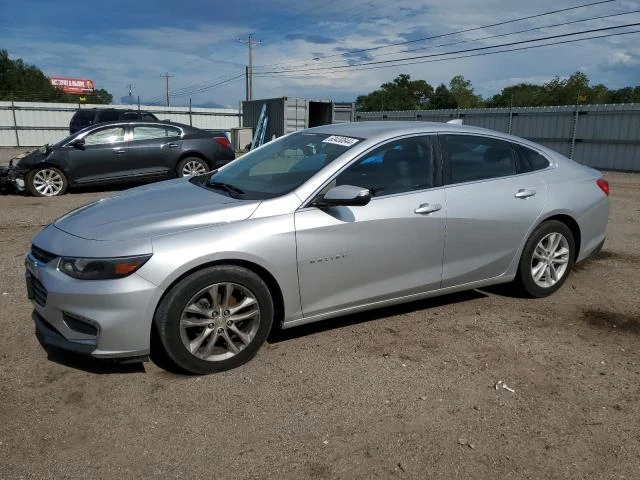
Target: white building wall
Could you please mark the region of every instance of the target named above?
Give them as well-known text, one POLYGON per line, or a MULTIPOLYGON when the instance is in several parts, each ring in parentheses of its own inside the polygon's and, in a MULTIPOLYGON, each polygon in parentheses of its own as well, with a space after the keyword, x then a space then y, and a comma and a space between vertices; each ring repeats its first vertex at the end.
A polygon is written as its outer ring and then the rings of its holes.
MULTIPOLYGON (((34 102, 14 102, 0 101, 0 147, 22 147, 39 146, 44 144, 57 142, 69 134, 69 123, 78 106, 74 104, 34 102)), ((240 125, 239 109, 208 108, 193 108, 190 113, 188 107, 165 107, 141 105, 140 109, 154 113, 161 120, 168 120, 193 126, 198 128, 230 131, 240 125)), ((125 105, 81 105, 82 109, 95 108, 110 108, 137 109, 137 106, 125 105)))

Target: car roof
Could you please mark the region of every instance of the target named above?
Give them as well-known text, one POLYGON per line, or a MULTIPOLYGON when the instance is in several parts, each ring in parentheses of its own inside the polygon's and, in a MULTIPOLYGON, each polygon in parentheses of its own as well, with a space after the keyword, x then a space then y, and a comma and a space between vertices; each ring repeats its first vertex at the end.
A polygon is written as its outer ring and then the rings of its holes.
POLYGON ((365 121, 363 122, 354 122, 326 125, 312 128, 306 131, 327 134, 349 136, 379 141, 389 138, 405 135, 424 133, 453 133, 482 135, 502 138, 502 139, 526 144, 540 148, 541 146, 525 139, 501 132, 473 126, 435 122, 419 121, 365 121))
POLYGON ((82 133, 84 134, 95 129, 113 126, 120 126, 134 125, 155 127, 162 126, 170 126, 180 128, 186 133, 192 134, 199 133, 207 133, 206 131, 187 125, 175 122, 163 121, 128 120, 119 120, 107 122, 97 123, 86 127, 73 134, 74 135, 82 133))

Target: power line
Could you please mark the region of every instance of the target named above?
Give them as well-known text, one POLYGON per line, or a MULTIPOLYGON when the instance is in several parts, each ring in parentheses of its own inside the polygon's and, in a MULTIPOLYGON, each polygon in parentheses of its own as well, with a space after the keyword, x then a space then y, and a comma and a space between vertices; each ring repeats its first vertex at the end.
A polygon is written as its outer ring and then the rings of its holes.
MULTIPOLYGON (((515 35, 544 29, 548 29, 596 20, 616 17, 640 13, 640 9, 626 12, 612 14, 602 15, 586 18, 564 22, 539 26, 511 32, 470 39, 462 40, 454 42, 428 46, 411 49, 403 50, 399 52, 390 52, 379 54, 376 58, 392 55, 404 54, 417 51, 421 51, 457 45, 467 43, 476 42, 515 35)), ((323 62, 323 67, 333 64, 340 63, 344 66, 341 60, 335 60, 327 63, 323 62)), ((317 62, 300 65, 300 67, 313 65, 318 66, 317 62)))
MULTIPOLYGON (((536 45, 532 45, 488 52, 483 52, 466 55, 461 55, 452 57, 431 59, 405 63, 394 65, 382 65, 359 68, 354 68, 349 71, 371 70, 376 69, 419 64, 430 63, 475 57, 526 50, 550 46, 565 44, 575 43, 588 40, 597 39, 634 34, 640 33, 640 30, 632 30, 634 31, 612 33, 575 39, 566 40, 536 45)), ((308 74, 286 75, 290 78, 295 78, 312 76, 316 76, 319 74, 309 73, 308 74)), ((256 74, 256 76, 265 77, 272 77, 286 74, 286 71, 282 74, 256 74)), ((328 73, 340 73, 346 70, 335 70, 328 73)))
POLYGON ((285 69, 273 71, 261 72, 266 74, 283 73, 302 72, 324 70, 347 69, 358 66, 382 64, 394 63, 412 60, 456 54, 469 52, 486 50, 494 48, 504 47, 554 39, 597 32, 607 31, 620 28, 631 27, 640 25, 640 22, 636 22, 622 25, 592 29, 569 33, 553 35, 526 40, 515 41, 496 45, 477 47, 449 52, 436 53, 395 59, 383 60, 364 62, 349 65, 322 67, 299 69, 285 69))
MULTIPOLYGON (((502 21, 478 27, 473 27, 437 35, 399 42, 383 45, 361 49, 352 50, 346 53, 350 55, 358 53, 369 52, 391 47, 414 43, 461 34, 493 27, 500 26, 550 15, 589 7, 613 2, 618 0, 600 0, 598 1, 536 14, 509 20, 502 21)), ((345 57, 345 52, 322 57, 321 60, 334 57, 345 57)), ((277 64, 257 65, 256 68, 277 67, 277 64)))

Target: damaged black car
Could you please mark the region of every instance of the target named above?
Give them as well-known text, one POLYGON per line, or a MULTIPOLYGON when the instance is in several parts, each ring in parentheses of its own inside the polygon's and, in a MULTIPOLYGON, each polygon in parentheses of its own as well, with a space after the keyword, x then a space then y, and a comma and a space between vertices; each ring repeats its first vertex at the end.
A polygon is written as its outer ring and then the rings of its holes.
POLYGON ((235 158, 235 153, 227 137, 221 132, 211 132, 172 122, 157 122, 132 121, 128 122, 113 122, 87 127, 53 145, 48 144, 19 158, 12 160, 9 167, 0 170, 0 185, 10 186, 20 192, 29 192, 35 196, 56 196, 64 194, 69 187, 123 183, 137 183, 204 174, 224 165, 235 158))

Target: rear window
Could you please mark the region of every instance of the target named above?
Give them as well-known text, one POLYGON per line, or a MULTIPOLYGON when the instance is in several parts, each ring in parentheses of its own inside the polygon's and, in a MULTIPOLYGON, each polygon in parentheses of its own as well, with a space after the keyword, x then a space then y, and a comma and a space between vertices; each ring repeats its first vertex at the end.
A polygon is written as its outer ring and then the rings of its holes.
POLYGON ((142 120, 149 121, 156 121, 158 120, 156 116, 152 114, 147 112, 143 112, 142 115, 142 120))
POLYGON ((78 110, 74 115, 72 119, 73 124, 74 123, 80 123, 87 124, 92 121, 95 114, 95 112, 94 111, 78 110))
POLYGON ((539 170, 549 167, 549 160, 539 153, 529 148, 522 146, 520 146, 521 151, 532 171, 539 170))
POLYGON ((119 112, 115 111, 104 111, 99 113, 98 120, 99 123, 114 121, 115 121, 119 120, 119 112))

